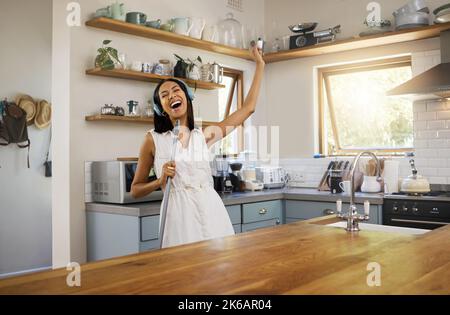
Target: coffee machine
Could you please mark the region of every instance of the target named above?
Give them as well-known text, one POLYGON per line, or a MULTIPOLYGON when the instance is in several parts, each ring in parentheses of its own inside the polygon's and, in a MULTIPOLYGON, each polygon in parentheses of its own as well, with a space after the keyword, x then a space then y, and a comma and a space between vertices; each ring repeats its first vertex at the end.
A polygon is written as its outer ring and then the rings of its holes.
POLYGON ((240 163, 231 163, 230 166, 232 173, 229 174, 233 187, 233 191, 236 192, 241 192, 245 191, 245 182, 243 179, 242 171, 241 170, 244 164, 240 163))
POLYGON ((229 193, 233 192, 233 186, 228 169, 229 169, 229 162, 226 155, 220 155, 215 158, 214 162, 215 174, 213 177, 214 181, 214 189, 219 193, 229 193))

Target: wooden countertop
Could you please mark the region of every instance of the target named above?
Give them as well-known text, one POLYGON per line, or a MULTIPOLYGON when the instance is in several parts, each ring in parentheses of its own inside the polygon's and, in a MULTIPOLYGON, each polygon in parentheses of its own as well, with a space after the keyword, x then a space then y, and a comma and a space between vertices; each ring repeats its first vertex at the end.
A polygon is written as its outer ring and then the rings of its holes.
POLYGON ((81 266, 81 287, 68 287, 65 282, 69 271, 61 269, 8 279, 0 280, 0 294, 450 294, 450 225, 420 236, 413 236, 371 231, 362 231, 357 234, 351 234, 340 228, 326 227, 320 224, 333 222, 336 218, 328 217, 263 229, 220 239, 86 264, 81 266), (381 265, 381 287, 370 287, 365 283, 368 275, 367 265, 374 261, 381 265))

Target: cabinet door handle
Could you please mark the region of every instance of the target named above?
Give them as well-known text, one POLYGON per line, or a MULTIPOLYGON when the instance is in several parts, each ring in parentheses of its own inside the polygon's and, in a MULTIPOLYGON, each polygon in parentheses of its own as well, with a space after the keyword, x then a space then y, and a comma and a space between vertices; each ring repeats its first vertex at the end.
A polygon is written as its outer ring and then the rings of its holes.
POLYGON ((322 212, 326 215, 334 215, 336 212, 334 210, 330 209, 326 209, 322 212))
POLYGON ((259 214, 262 215, 267 214, 267 210, 268 209, 262 208, 259 210, 259 214))

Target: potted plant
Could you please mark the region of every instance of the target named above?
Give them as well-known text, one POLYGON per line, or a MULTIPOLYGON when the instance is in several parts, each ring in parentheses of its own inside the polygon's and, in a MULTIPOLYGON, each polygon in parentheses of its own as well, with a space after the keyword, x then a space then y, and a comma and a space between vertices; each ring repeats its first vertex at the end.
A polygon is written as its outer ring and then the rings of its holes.
POLYGON ((189 79, 196 80, 200 80, 201 77, 200 72, 200 68, 202 64, 202 60, 200 56, 199 55, 196 59, 196 60, 193 61, 189 59, 188 60, 187 76, 189 79))
POLYGON ((98 55, 96 56, 95 63, 95 67, 100 68, 104 70, 112 70, 114 69, 116 64, 120 64, 123 68, 123 66, 121 62, 118 57, 118 53, 117 49, 111 47, 107 47, 111 42, 111 40, 105 40, 104 39, 102 48, 98 48, 98 55))

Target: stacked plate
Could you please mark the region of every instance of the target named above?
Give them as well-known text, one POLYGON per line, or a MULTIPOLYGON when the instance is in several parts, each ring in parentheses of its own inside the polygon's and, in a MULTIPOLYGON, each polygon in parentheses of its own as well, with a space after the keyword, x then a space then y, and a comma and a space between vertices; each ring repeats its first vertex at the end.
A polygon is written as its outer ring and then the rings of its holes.
POLYGON ((439 7, 433 11, 433 13, 435 16, 435 21, 433 21, 437 24, 441 23, 445 23, 450 22, 450 3, 447 4, 440 7, 439 7))

